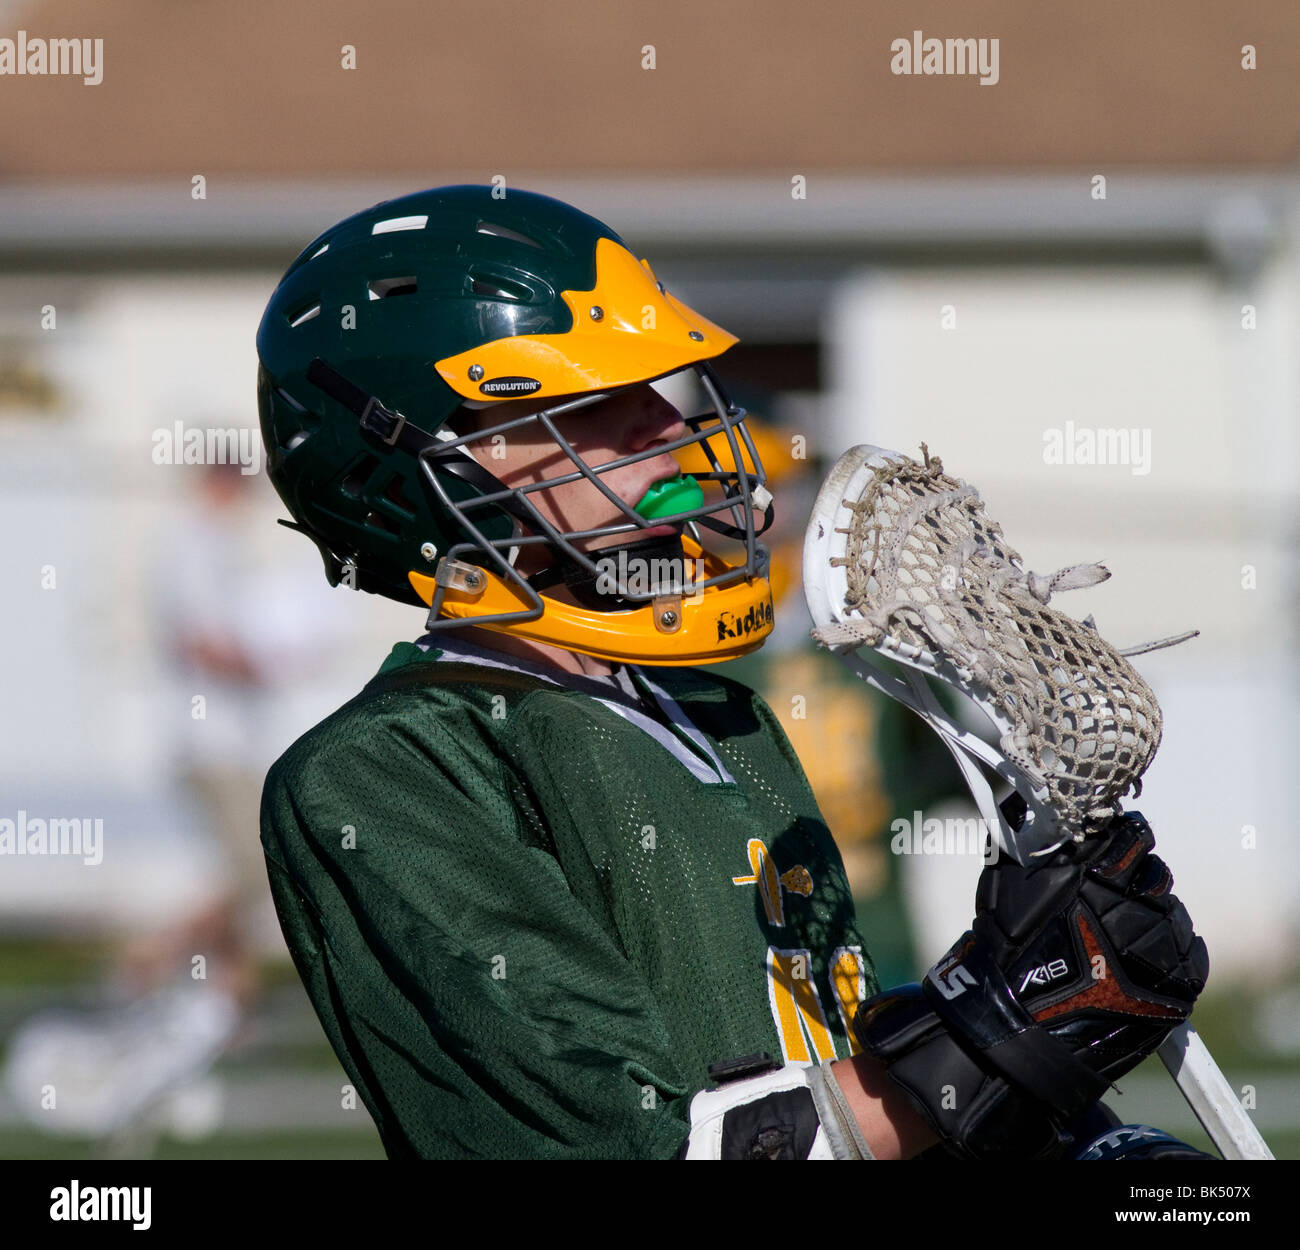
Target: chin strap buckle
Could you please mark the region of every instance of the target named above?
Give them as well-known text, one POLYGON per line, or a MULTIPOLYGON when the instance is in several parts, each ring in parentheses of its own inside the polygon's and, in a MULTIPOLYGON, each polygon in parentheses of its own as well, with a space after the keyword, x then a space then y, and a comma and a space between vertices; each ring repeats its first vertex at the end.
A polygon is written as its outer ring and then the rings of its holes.
POLYGON ((401 414, 390 410, 375 397, 371 396, 360 415, 359 422, 361 429, 376 436, 389 446, 395 445, 406 423, 406 418, 401 414))

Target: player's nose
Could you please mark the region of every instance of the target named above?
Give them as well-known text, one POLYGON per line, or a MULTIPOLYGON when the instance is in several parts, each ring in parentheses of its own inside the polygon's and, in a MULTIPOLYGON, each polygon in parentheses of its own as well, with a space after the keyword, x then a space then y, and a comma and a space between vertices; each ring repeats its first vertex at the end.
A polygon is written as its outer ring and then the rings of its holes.
POLYGON ((687 426, 679 410, 649 385, 645 384, 629 395, 626 424, 623 431, 622 443, 626 454, 634 454, 656 445, 674 441, 687 434, 687 426))

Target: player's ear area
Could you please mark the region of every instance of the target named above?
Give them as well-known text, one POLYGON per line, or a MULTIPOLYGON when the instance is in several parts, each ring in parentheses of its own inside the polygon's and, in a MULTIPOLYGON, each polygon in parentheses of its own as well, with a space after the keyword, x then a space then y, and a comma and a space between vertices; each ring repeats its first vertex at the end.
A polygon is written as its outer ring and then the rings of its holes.
MULTIPOLYGON (((452 432, 458 437, 472 437, 524 413, 513 411, 513 403, 485 405, 462 404, 444 423, 444 428, 452 432)), ((480 463, 484 463, 490 454, 491 449, 487 440, 478 439, 462 445, 462 450, 480 463)))
POLYGON ((461 446, 464 452, 495 473, 503 471, 507 447, 524 451, 531 446, 549 447, 557 459, 563 459, 563 454, 540 422, 530 422, 502 431, 498 427, 541 410, 562 400, 529 398, 481 404, 470 401, 463 404, 444 422, 444 427, 454 432, 457 437, 469 437, 474 440, 461 446))

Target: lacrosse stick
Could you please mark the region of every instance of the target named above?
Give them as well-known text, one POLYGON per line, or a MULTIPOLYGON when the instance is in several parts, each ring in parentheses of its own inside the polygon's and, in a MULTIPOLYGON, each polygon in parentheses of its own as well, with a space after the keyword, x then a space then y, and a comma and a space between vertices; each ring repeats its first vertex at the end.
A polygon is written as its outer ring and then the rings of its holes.
MULTIPOLYGON (((1052 594, 1096 584, 1111 576, 1101 564, 1076 565, 1046 578, 1024 570, 1020 558, 986 514, 976 489, 947 475, 922 444, 923 463, 878 447, 859 445, 843 453, 820 489, 807 530, 803 558, 804 587, 817 641, 839 656, 859 678, 919 714, 948 746, 1000 851, 1021 862, 1101 831, 1119 814, 1123 795, 1140 793, 1140 780, 1161 742, 1161 714, 1155 695, 1124 657, 1185 641, 1194 632, 1118 652, 1100 637, 1090 617, 1081 623, 1047 606, 1052 594), (935 693, 939 686, 959 690, 982 711, 997 733, 994 747, 946 712, 935 693), (994 796, 990 774, 1011 786, 1026 804, 1024 819, 1014 828, 994 796)), ((1272 1155, 1204 1045, 1187 1022, 1175 1029, 1158 1051, 1192 1109, 1225 1158, 1271 1159, 1272 1155)))

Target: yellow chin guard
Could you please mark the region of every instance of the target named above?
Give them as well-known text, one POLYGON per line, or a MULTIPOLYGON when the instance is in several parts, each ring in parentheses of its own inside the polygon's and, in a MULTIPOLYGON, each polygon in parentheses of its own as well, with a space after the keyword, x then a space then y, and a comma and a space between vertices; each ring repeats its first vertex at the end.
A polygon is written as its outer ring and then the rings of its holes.
MULTIPOLYGON (((481 627, 613 662, 671 666, 710 664, 740 657, 760 647, 773 629, 773 602, 768 578, 757 577, 689 595, 666 595, 627 611, 599 612, 541 596, 544 612, 531 620, 517 619, 485 624, 481 627)), ((443 617, 458 619, 472 626, 478 617, 533 610, 531 602, 514 586, 487 569, 474 568, 471 587, 463 577, 448 585, 441 606, 443 617)), ((685 537, 682 542, 687 556, 696 561, 697 581, 723 574, 733 567, 685 537)), ((410 571, 409 581, 422 601, 431 606, 438 586, 435 577, 410 571)))

